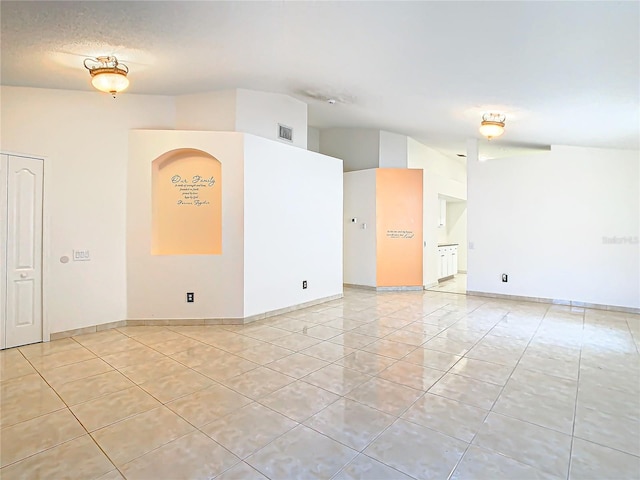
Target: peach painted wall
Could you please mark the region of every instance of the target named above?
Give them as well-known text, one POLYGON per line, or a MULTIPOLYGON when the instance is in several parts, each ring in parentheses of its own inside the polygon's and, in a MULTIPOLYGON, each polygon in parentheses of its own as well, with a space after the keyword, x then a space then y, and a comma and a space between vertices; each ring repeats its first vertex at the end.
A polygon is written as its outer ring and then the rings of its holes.
POLYGON ((423 245, 422 236, 423 200, 422 196, 423 172, 417 169, 376 169, 376 228, 377 246, 376 250, 377 270, 377 287, 423 286, 422 266, 423 245))
POLYGON ((209 154, 195 149, 178 149, 164 154, 152 162, 152 209, 153 222, 152 255, 222 254, 222 182, 220 161, 209 154))

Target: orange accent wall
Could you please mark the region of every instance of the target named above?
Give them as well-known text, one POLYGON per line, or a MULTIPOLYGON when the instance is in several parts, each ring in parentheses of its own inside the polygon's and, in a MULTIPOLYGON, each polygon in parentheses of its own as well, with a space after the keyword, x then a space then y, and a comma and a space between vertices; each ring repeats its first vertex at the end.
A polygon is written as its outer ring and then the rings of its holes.
POLYGON ((422 286, 423 282, 422 266, 423 246, 423 171, 418 169, 376 169, 376 233, 377 287, 414 286, 422 286))
POLYGON ((152 255, 222 254, 222 191, 221 162, 205 152, 193 149, 178 149, 166 153, 152 162, 152 255))

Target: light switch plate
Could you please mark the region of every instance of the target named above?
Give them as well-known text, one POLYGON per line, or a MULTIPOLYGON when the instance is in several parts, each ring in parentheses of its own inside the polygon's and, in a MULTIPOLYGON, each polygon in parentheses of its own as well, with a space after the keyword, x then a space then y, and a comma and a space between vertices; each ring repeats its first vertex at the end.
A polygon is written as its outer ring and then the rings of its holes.
POLYGON ((89 261, 91 260, 90 255, 90 251, 88 250, 73 250, 73 261, 89 261))

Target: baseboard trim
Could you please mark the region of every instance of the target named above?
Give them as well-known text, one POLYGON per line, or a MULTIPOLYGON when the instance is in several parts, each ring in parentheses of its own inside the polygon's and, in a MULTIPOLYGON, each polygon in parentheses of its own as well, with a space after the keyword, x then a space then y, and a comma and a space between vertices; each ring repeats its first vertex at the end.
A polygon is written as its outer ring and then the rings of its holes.
POLYGON ((342 298, 345 296, 341 293, 335 295, 324 297, 288 307, 246 317, 240 318, 217 318, 195 319, 132 319, 124 320, 58 332, 49 334, 51 341, 89 333, 94 333, 110 329, 128 326, 187 326, 210 325, 242 325, 251 323, 260 320, 298 310, 333 301, 342 298))
POLYGON ((455 275, 448 275, 450 276, 443 277, 438 279, 438 283, 440 283, 453 279, 455 275))
POLYGON ((115 328, 127 326, 128 323, 127 320, 122 320, 113 322, 74 329, 69 330, 50 334, 50 341, 61 339, 83 334, 94 333, 115 328))
POLYGON ((379 292, 383 292, 406 291, 421 291, 424 289, 422 285, 418 286, 404 286, 382 287, 376 287, 376 291, 379 292))
POLYGON ((325 297, 324 297, 303 303, 259 314, 243 318, 243 324, 245 324, 279 315, 298 310, 333 301, 344 297, 343 293, 325 297))
MULTIPOLYGON (((124 320, 53 333, 50 334, 50 341, 127 326, 185 326, 208 325, 242 325, 294 311, 333 301, 345 297, 342 293, 279 309, 243 318, 178 319, 134 319, 124 320)), ((607 305, 558 299, 552 299, 474 291, 468 290, 466 295, 498 299, 562 305, 633 314, 640 314, 640 308, 607 305)), ((391 287, 373 287, 360 285, 344 284, 345 287, 381 292, 402 291, 419 291, 438 284, 429 286, 391 287)))
POLYGON ((376 287, 367 285, 352 284, 348 284, 346 283, 342 285, 347 288, 351 288, 363 290, 376 291, 376 287))
POLYGON ((349 284, 344 283, 344 287, 348 288, 352 288, 371 291, 376 292, 381 292, 404 291, 420 291, 425 288, 422 286, 396 286, 380 287, 365 285, 349 284))
POLYGON ((600 310, 611 311, 634 314, 640 314, 640 308, 598 304, 560 299, 553 299, 538 297, 532 297, 504 294, 500 294, 485 292, 467 290, 467 295, 499 299, 519 301, 526 301, 530 302, 570 306, 573 307, 579 307, 600 310))

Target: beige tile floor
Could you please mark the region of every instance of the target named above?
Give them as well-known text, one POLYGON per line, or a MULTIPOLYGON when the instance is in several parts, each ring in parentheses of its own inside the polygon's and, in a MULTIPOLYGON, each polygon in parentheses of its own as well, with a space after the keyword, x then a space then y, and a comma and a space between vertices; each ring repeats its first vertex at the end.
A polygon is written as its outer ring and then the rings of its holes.
POLYGON ((51 479, 311 479, 627 479, 640 478, 640 318, 636 315, 483 298, 434 291, 385 293, 348 289, 343 299, 243 326, 171 327, 126 327, 1 352, 0 478, 51 479))
POLYGON ((432 287, 428 290, 437 291, 451 293, 458 293, 465 294, 467 290, 467 273, 458 273, 452 278, 448 280, 443 281, 432 287))

